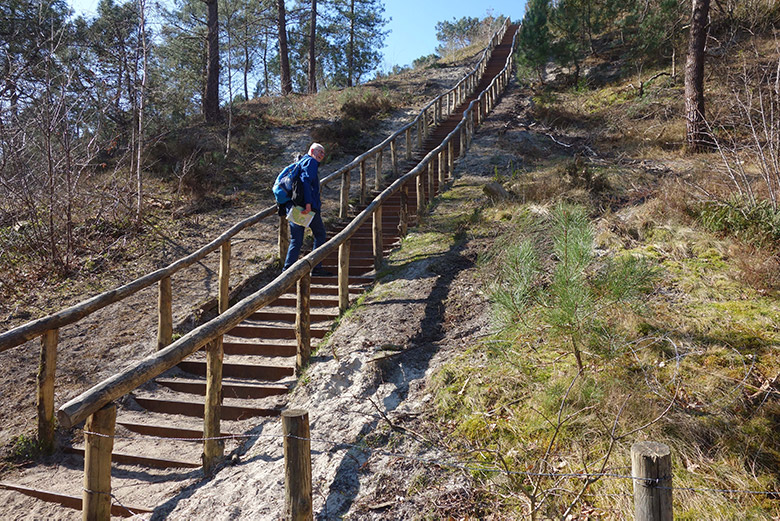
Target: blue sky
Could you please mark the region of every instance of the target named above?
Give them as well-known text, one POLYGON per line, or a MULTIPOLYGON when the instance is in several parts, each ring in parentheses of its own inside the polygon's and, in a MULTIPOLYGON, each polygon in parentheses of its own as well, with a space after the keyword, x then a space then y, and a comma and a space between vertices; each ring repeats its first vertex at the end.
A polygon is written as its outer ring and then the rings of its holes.
MULTIPOLYGON (((520 20, 525 11, 525 0, 385 0, 385 17, 392 19, 386 28, 391 31, 385 42, 383 69, 388 70, 394 65, 410 65, 415 58, 433 53, 437 44, 435 26, 438 21, 458 19, 466 16, 484 18, 490 11, 494 15, 507 15, 514 21, 520 20)), ((99 0, 69 0, 77 14, 93 15, 99 0)))

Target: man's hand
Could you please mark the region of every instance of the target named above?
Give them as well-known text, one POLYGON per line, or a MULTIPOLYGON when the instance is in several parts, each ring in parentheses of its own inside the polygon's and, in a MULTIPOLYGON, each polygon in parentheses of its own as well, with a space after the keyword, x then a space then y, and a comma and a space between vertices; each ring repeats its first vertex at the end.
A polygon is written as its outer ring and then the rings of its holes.
POLYGON ((305 215, 309 213, 311 210, 311 204, 306 204, 305 209, 300 213, 304 215, 305 215))

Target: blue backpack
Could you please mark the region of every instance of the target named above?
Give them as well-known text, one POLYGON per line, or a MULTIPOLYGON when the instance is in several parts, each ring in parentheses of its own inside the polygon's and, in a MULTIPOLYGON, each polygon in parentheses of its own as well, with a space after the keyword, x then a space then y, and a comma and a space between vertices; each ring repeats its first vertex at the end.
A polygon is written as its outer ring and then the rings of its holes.
POLYGON ((294 199, 294 196, 298 195, 302 196, 302 190, 294 185, 301 183, 300 177, 301 167, 299 162, 295 162, 284 168, 277 177, 272 188, 275 199, 278 205, 283 205, 294 199))

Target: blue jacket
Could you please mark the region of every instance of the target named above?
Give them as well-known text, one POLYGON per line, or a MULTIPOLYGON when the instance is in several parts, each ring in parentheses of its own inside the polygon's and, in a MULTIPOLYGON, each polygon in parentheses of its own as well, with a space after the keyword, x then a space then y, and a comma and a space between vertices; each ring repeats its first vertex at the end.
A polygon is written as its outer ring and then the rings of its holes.
POLYGON ((301 169, 300 178, 303 184, 304 200, 304 204, 310 204, 313 211, 320 213, 321 205, 318 171, 319 164, 314 158, 307 154, 300 162, 301 169))

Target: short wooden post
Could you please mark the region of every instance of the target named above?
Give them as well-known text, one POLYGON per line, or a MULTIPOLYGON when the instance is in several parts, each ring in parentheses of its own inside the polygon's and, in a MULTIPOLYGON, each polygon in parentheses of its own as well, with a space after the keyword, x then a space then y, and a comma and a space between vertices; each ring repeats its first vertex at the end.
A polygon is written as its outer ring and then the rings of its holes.
POLYGON ((343 312, 347 310, 349 306, 349 274, 350 242, 346 241, 339 246, 338 253, 338 285, 339 307, 339 311, 343 312))
POLYGON ((422 150, 423 134, 423 129, 422 131, 423 123, 423 119, 422 115, 418 118, 417 123, 417 144, 418 150, 422 150))
POLYGON ((157 349, 160 350, 169 345, 172 341, 172 285, 170 275, 160 280, 158 284, 158 322, 157 349))
POLYGON ((399 173, 399 169, 397 148, 397 144, 396 139, 393 139, 390 144, 391 157, 392 169, 394 177, 398 177, 399 173))
POLYGON ((416 177, 416 186, 417 208, 417 224, 419 225, 421 222, 422 216, 425 206, 424 181, 423 174, 421 171, 416 177))
POLYGON ((446 161, 445 156, 445 150, 443 149, 438 152, 438 171, 439 191, 441 191, 445 182, 445 165, 446 161))
POLYGON ((428 163, 427 171, 428 181, 428 201, 433 200, 435 193, 435 179, 434 166, 435 168, 434 161, 433 157, 428 163))
POLYGON ((308 521, 313 520, 310 432, 308 412, 300 409, 290 409, 282 412, 283 446, 285 465, 285 513, 284 520, 289 521, 308 521))
POLYGON ((673 521, 672 498, 672 470, 670 449, 666 444, 650 441, 643 441, 632 444, 631 452, 635 513, 635 521, 673 521))
POLYGON ((307 271, 305 275, 298 280, 297 285, 297 293, 296 320, 295 327, 297 342, 296 375, 300 376, 309 363, 311 351, 310 307, 311 287, 311 272, 307 271))
POLYGON ((380 149, 376 156, 375 171, 375 177, 374 188, 376 191, 380 191, 382 187, 382 180, 383 158, 383 151, 380 149))
POLYGON ((405 149, 406 161, 410 161, 412 157, 411 132, 411 127, 406 129, 405 136, 405 145, 406 143, 405 149))
POLYGON ((109 403, 101 409, 88 417, 85 424, 85 449, 82 512, 82 521, 108 521, 111 516, 111 461, 113 446, 113 437, 115 432, 116 408, 115 403, 109 403))
POLYGON ((461 126, 458 134, 459 138, 459 156, 462 157, 465 152, 466 146, 466 134, 467 120, 461 126))
POLYGON ((45 332, 41 338, 40 362, 37 378, 37 409, 38 431, 38 441, 42 450, 47 454, 51 454, 55 447, 54 395, 54 388, 56 368, 58 337, 58 328, 45 332))
POLYGON ((448 156, 449 166, 448 171, 449 177, 452 177, 454 170, 454 142, 451 138, 448 142, 448 156))
POLYGON ((404 183, 400 190, 400 203, 399 224, 398 228, 400 237, 406 236, 408 229, 409 214, 408 205, 408 183, 404 183))
POLYGON ((350 171, 348 168, 342 175, 341 184, 340 201, 339 218, 346 219, 348 215, 349 205, 349 200, 350 184, 351 180, 350 175, 350 171))
POLYGON ((367 196, 367 183, 366 164, 365 160, 360 162, 359 170, 360 174, 360 204, 366 204, 367 196))
POLYGON ((383 257, 382 217, 382 207, 380 206, 376 208, 373 214, 372 239, 373 239, 374 267, 377 272, 380 269, 383 257))
POLYGON ((289 235, 289 227, 288 222, 285 216, 279 216, 278 243, 279 260, 282 264, 285 261, 290 240, 289 235))
POLYGON ((482 98, 477 98, 475 106, 475 110, 474 115, 476 124, 478 125, 480 121, 480 118, 482 109, 483 101, 482 103, 482 98))
POLYGON ((206 345, 206 393, 204 407, 204 426, 203 430, 204 440, 202 460, 205 475, 212 475, 223 456, 224 450, 224 441, 215 439, 221 435, 221 427, 222 381, 223 347, 222 337, 213 340, 206 345))
POLYGON ((229 240, 222 244, 220 249, 219 284, 218 309, 219 313, 223 313, 227 311, 229 307, 229 295, 231 248, 231 242, 229 240))

